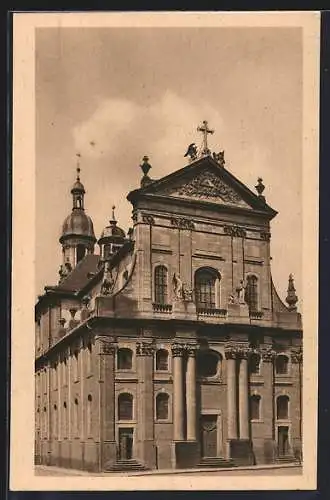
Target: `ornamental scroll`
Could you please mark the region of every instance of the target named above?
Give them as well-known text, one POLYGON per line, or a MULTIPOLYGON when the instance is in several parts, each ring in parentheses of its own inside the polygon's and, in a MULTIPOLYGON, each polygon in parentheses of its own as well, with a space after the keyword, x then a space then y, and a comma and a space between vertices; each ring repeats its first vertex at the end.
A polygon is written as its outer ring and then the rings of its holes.
POLYGON ((171 218, 170 221, 172 226, 182 229, 193 229, 195 228, 194 224, 191 220, 183 218, 171 218))
POLYGON ((224 228, 224 233, 233 237, 242 237, 242 238, 246 237, 246 231, 244 228, 237 226, 231 226, 225 225, 224 228))
POLYGON ((116 351, 117 347, 117 343, 115 342, 110 338, 106 336, 98 336, 94 339, 99 342, 100 348, 100 354, 109 355, 114 355, 116 351))

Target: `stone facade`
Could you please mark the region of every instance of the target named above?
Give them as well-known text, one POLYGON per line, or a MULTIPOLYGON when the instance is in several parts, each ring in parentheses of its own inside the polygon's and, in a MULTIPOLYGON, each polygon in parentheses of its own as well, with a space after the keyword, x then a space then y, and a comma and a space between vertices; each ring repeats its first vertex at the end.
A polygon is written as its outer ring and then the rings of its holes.
POLYGON ((221 464, 250 464, 271 463, 277 460, 301 460, 301 441, 302 335, 301 318, 295 307, 286 307, 278 297, 271 278, 270 239, 270 221, 277 213, 266 204, 263 196, 252 193, 211 157, 207 156, 160 180, 148 182, 127 196, 133 207, 133 228, 121 247, 107 262, 95 255, 88 255, 55 287, 46 287, 36 306, 36 421, 35 454, 37 462, 94 471, 111 470, 132 464, 150 469, 190 467, 211 462, 221 464), (101 287, 106 271, 110 277, 111 287, 101 287), (90 272, 79 275, 85 264, 90 272))

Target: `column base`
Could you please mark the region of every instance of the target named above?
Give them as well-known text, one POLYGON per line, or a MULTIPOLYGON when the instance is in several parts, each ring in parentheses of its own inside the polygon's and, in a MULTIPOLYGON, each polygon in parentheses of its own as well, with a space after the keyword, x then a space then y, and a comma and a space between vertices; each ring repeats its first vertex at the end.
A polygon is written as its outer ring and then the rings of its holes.
POLYGON ((198 465, 200 461, 200 446, 198 441, 175 441, 172 443, 173 463, 173 468, 179 469, 190 468, 198 465))
POLYGON ((255 459, 253 451, 252 442, 250 439, 232 439, 228 441, 228 458, 234 459, 235 465, 239 466, 250 465, 255 465, 255 459))

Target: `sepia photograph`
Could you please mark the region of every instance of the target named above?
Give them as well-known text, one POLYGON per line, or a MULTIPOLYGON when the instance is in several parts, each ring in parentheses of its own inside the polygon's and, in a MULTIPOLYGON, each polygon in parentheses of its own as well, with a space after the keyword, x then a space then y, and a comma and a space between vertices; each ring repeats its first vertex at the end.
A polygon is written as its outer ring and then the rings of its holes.
POLYGON ((249 13, 217 13, 110 13, 14 14, 13 254, 11 483, 14 489, 304 489, 316 488, 317 357, 318 129, 319 14, 315 12, 249 13))

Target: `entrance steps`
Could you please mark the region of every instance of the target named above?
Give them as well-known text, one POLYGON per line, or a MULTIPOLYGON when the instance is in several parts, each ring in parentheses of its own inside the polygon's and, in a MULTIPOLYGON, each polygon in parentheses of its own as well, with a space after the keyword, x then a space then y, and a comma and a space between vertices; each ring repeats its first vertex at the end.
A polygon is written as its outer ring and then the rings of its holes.
POLYGON ((149 470, 149 469, 135 459, 118 459, 114 464, 108 467, 107 466, 107 471, 144 471, 149 470))
POLYGON ((223 457, 203 457, 200 462, 196 467, 201 468, 218 468, 235 467, 235 462, 231 459, 227 459, 223 457))
POLYGON ((300 461, 293 455, 284 455, 282 456, 278 456, 275 461, 278 464, 294 463, 298 463, 300 461))

